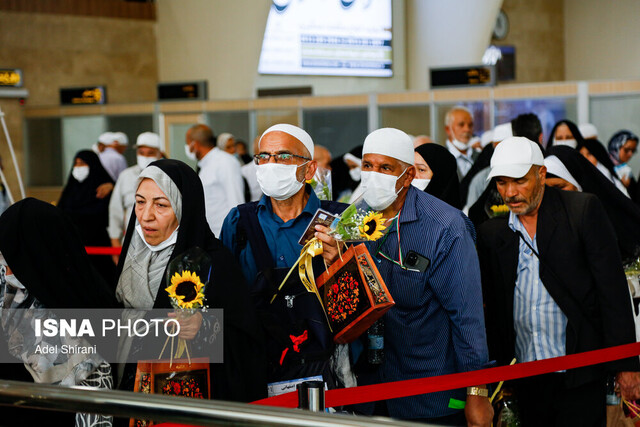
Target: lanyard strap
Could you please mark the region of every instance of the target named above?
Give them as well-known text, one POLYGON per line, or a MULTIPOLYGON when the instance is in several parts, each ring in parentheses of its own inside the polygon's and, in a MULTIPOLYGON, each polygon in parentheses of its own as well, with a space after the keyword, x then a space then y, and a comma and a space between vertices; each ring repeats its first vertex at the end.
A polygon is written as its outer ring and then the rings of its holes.
MULTIPOLYGON (((382 246, 385 242, 389 234, 389 232, 386 233, 382 241, 378 246, 376 253, 376 255, 380 254, 379 255, 384 258, 396 265, 405 270, 407 269, 403 263, 403 257, 400 244, 400 240, 399 221, 400 211, 393 220, 396 225, 397 236, 398 244, 399 262, 394 260, 382 252, 381 251, 382 246)), ((393 228, 393 222, 391 226, 393 228)))

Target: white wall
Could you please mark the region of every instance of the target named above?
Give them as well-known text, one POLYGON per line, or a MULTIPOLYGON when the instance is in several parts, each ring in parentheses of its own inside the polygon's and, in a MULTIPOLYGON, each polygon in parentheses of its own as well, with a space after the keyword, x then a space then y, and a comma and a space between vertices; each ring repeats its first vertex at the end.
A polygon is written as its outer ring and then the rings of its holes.
POLYGON ((613 1, 593 0, 564 0, 565 34, 565 80, 624 79, 637 79, 640 75, 640 27, 638 23, 640 18, 640 0, 617 0, 613 1))
POLYGON ((407 26, 408 90, 422 90, 430 88, 429 68, 480 64, 482 56, 489 45, 491 34, 503 0, 407 0, 407 26))
POLYGON ((209 80, 209 99, 251 98, 254 93, 254 83, 264 29, 271 1, 265 0, 157 0, 157 41, 159 81, 209 80))
POLYGON ((264 31, 271 1, 265 0, 157 0, 158 69, 160 82, 208 79, 210 99, 254 98, 257 88, 299 86, 313 86, 314 95, 404 91, 406 87, 405 32, 404 17, 404 0, 393 0, 393 36, 394 76, 389 78, 324 77, 312 76, 263 76, 256 74, 264 31))

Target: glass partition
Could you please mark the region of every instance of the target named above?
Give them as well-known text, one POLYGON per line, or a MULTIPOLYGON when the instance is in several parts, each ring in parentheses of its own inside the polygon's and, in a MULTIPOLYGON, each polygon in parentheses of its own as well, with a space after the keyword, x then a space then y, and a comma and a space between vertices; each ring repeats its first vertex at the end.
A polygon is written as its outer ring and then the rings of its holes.
POLYGON ((233 134, 237 140, 244 140, 250 149, 251 147, 254 135, 250 135, 249 111, 240 111, 224 112, 220 112, 214 112, 207 114, 207 121, 216 136, 217 135, 227 132, 233 134))
POLYGON ((280 123, 286 123, 299 126, 298 109, 286 109, 284 110, 257 110, 256 113, 257 136, 261 135, 264 131, 273 125, 280 123))
POLYGON ((304 128, 311 136, 316 144, 324 146, 331 152, 333 158, 340 156, 357 146, 362 144, 368 133, 368 112, 366 108, 345 108, 347 109, 323 110, 307 110, 303 111, 303 120, 304 128))
POLYGON ((82 117, 66 117, 62 119, 62 172, 63 184, 66 184, 66 180, 73 164, 75 155, 78 151, 88 149, 90 150, 92 145, 97 141, 100 134, 106 131, 107 127, 107 120, 105 116, 84 116, 82 117))
POLYGON ((384 106, 379 108, 379 127, 391 127, 399 129, 413 136, 424 135, 431 136, 430 109, 429 105, 412 105, 410 106, 384 106))
MULTIPOLYGON (((590 99, 590 122, 595 125, 598 131, 598 139, 605 145, 607 145, 612 135, 618 131, 624 129, 628 130, 640 136, 640 95, 630 95, 624 96, 619 96, 594 97, 590 99)), ((629 163, 634 173, 634 176, 638 177, 640 169, 640 155, 635 154, 629 163)))
POLYGON ((496 101, 495 118, 496 116, 496 124, 506 123, 521 114, 528 113, 533 113, 537 115, 541 122, 543 130, 543 144, 545 144, 553 127, 559 120, 566 119, 577 122, 577 103, 575 98, 548 98, 546 99, 527 99, 496 101))
POLYGON ((25 133, 25 144, 26 186, 61 186, 69 170, 63 170, 62 153, 62 143, 61 118, 35 118, 26 120, 25 133))
POLYGON ((445 117, 447 112, 454 106, 463 106, 471 111, 474 121, 474 134, 479 136, 486 130, 491 128, 490 109, 490 105, 488 101, 483 101, 481 102, 467 102, 440 104, 436 104, 436 128, 432 137, 434 141, 443 145, 447 138, 445 130, 445 117))
POLYGON ((153 117, 150 113, 149 115, 133 115, 111 116, 107 116, 107 128, 111 131, 117 131, 124 132, 127 136, 129 140, 129 145, 124 154, 125 157, 129 166, 136 164, 136 153, 134 147, 138 134, 149 131, 150 132, 154 131, 153 122, 153 117))

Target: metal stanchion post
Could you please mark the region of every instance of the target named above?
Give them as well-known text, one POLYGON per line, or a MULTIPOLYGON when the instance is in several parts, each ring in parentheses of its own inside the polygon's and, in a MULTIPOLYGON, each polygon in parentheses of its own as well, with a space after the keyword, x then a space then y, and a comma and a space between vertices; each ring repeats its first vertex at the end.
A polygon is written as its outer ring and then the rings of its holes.
POLYGON ((298 408, 308 410, 314 412, 325 412, 325 398, 324 381, 306 381, 297 385, 298 397, 299 401, 298 408))

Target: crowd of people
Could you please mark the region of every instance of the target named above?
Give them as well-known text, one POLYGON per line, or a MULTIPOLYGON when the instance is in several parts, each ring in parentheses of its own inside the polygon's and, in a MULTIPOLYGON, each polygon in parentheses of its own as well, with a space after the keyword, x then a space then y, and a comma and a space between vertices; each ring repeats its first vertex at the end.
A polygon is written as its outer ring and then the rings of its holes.
MULTIPOLYGON (((0 377, 66 385, 90 383, 97 387, 133 390, 136 365, 111 365, 99 357, 60 362, 56 375, 46 375, 36 360, 27 357, 13 345, 26 332, 5 321, 5 311, 14 308, 172 308, 165 289, 170 262, 189 249, 200 248, 212 260, 211 277, 205 294, 208 307, 224 309, 224 363, 211 364, 211 398, 247 402, 270 396, 274 385, 310 377, 323 380, 329 387, 349 387, 466 372, 498 365, 547 359, 636 341, 635 314, 624 268, 640 256, 640 188, 628 163, 638 147, 638 137, 625 129, 614 134, 605 149, 593 125, 559 121, 544 142, 541 123, 535 114, 524 114, 475 137, 473 115, 464 107, 454 107, 445 115, 446 140, 441 146, 423 134, 415 138, 398 129, 384 128, 371 132, 361 144, 337 158, 316 143, 304 129, 288 124, 273 125, 254 141, 252 157, 246 144, 227 132, 217 135, 203 123, 190 127, 185 136, 185 156, 197 162, 197 172, 179 160, 167 159, 159 135, 147 131, 136 137, 136 164, 128 168, 124 155, 129 138, 120 132, 102 134, 91 149, 78 151, 57 207, 29 198, 10 205, 0 219, 0 305, 4 342, 2 350, 23 361, 24 371, 2 366, 0 377), (320 303, 307 293, 296 274, 287 275, 300 256, 300 239, 319 208, 336 215, 359 198, 384 216, 386 237, 365 244, 396 304, 384 315, 384 361, 368 361, 366 333, 349 345, 334 345, 320 303), (310 183, 320 170, 331 171, 332 200, 320 200, 310 183), (87 256, 84 246, 121 247, 120 256, 87 256), (275 303, 271 296, 281 283, 288 284, 275 303), (65 285, 65 299, 51 289, 65 285), (424 261, 421 268, 411 268, 415 259, 424 261)), ((638 357, 518 380, 508 384, 518 400, 522 425, 606 425, 605 380, 614 375, 619 393, 628 400, 640 399, 640 366, 638 357)), ((442 425, 489 426, 496 415, 488 397, 491 385, 479 384, 466 388, 358 405, 343 409, 363 415, 381 415, 442 425), (464 410, 450 404, 455 401, 465 401, 464 410)), ((340 259, 345 249, 326 226, 316 224, 314 236, 322 242, 322 255, 314 258, 317 274, 340 259)), ((213 326, 201 315, 179 319, 181 340, 211 335, 213 326)), ((124 422, 101 416, 96 425, 124 422)), ((93 416, 76 414, 77 425, 93 416)))

